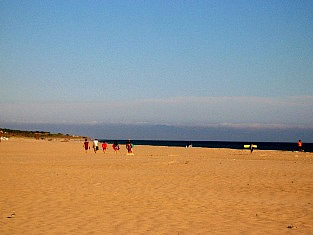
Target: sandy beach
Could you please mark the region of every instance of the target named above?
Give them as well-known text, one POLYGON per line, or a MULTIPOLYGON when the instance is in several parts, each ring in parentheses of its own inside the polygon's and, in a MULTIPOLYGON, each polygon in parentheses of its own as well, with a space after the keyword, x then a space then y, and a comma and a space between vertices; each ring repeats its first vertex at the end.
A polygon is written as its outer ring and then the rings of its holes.
POLYGON ((134 148, 135 156, 126 156, 126 148, 122 146, 119 154, 115 156, 110 144, 106 154, 99 150, 96 155, 91 149, 85 154, 82 141, 71 141, 67 142, 26 139, 15 139, 0 142, 0 234, 228 234, 313 234, 313 154, 300 152, 266 151, 256 150, 252 154, 247 150, 138 146, 134 148))

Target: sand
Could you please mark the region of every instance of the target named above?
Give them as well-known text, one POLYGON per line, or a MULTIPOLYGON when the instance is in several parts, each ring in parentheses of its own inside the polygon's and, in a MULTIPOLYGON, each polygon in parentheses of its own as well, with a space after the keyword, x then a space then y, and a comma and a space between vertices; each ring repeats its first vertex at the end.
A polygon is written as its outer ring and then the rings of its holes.
POLYGON ((313 153, 256 150, 253 154, 246 150, 140 146, 134 148, 135 156, 126 156, 126 147, 122 145, 120 153, 116 157, 110 145, 105 156, 100 150, 96 155, 90 150, 86 155, 83 149, 83 142, 73 141, 68 142, 21 139, 12 139, 0 142, 0 234, 227 234, 313 234, 313 153))

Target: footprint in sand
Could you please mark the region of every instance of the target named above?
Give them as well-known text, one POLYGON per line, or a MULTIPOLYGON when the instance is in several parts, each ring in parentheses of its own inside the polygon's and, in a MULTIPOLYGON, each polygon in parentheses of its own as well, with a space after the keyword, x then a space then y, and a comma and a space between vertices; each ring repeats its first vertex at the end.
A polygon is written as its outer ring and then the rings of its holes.
POLYGON ((170 165, 178 163, 177 161, 172 161, 168 162, 168 165, 170 165))
POLYGON ((288 225, 287 228, 291 229, 296 228, 298 227, 292 225, 288 225))

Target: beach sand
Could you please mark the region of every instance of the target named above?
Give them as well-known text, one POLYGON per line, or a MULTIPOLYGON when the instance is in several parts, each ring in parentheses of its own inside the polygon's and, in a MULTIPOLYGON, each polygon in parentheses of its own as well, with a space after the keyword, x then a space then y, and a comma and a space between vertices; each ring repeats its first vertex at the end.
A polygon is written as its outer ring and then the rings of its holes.
POLYGON ((116 157, 110 145, 106 154, 100 151, 96 154, 91 150, 85 155, 82 142, 74 141, 67 142, 24 139, 12 139, 0 142, 0 234, 227 234, 313 234, 313 154, 300 152, 266 151, 256 150, 252 154, 247 150, 138 146, 134 148, 135 156, 126 156, 126 147, 122 145, 120 153, 116 157))

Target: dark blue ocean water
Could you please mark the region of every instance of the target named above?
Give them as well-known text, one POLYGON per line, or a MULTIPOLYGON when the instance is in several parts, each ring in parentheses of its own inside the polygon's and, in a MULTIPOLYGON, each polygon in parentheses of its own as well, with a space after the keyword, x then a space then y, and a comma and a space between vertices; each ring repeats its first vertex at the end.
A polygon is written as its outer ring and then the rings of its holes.
MULTIPOLYGON (((163 146, 168 146, 185 147, 191 144, 194 147, 217 148, 243 149, 245 144, 251 144, 251 142, 242 142, 220 141, 178 141, 156 140, 132 140, 133 145, 140 145, 163 146)), ((298 151, 297 143, 275 142, 253 142, 254 145, 257 145, 257 149, 264 150, 274 150, 293 151, 298 151)), ((303 150, 306 152, 313 152, 313 143, 303 143, 303 150)), ((124 140, 117 140, 120 145, 124 144, 128 141, 124 140)), ((113 143, 113 140, 106 140, 109 144, 113 143)))

